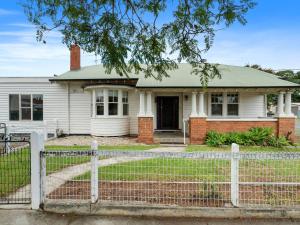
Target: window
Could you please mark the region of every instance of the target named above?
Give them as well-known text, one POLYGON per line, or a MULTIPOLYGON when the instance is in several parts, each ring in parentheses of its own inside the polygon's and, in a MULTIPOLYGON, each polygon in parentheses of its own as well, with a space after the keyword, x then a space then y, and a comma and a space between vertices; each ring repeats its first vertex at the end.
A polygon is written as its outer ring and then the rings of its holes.
POLYGON ((9 120, 16 121, 14 120, 19 120, 19 95, 11 94, 13 95, 9 95, 9 120))
POLYGON ((230 116, 238 116, 239 106, 239 95, 237 94, 227 94, 227 115, 230 116))
POLYGON ((128 115, 128 92, 124 91, 123 92, 122 100, 123 106, 123 115, 128 115))
POLYGON ((118 90, 109 90, 108 99, 108 114, 111 115, 118 115, 118 90))
POLYGON ((20 120, 30 120, 39 121, 43 120, 43 95, 37 94, 32 95, 28 94, 19 95, 17 94, 10 94, 9 97, 9 119, 13 121, 20 120))
POLYGON ((31 120, 31 95, 21 95, 21 120, 31 120))
POLYGON ((96 94, 96 115, 104 115, 104 99, 103 90, 99 90, 101 91, 97 91, 96 94))
POLYGON ((223 114, 223 94, 211 94, 211 115, 216 116, 222 116, 223 114))
POLYGON ((43 119, 43 95, 37 94, 33 95, 32 94, 33 114, 33 120, 36 121, 42 121, 43 119))

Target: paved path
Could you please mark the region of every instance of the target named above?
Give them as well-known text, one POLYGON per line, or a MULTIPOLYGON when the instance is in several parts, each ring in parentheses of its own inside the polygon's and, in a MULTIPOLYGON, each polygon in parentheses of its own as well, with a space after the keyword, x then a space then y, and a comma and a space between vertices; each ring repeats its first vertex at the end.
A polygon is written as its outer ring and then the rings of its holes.
MULTIPOLYGON (((49 174, 46 178, 46 189, 45 194, 47 195, 49 194, 62 185, 66 182, 71 180, 73 178, 90 171, 91 167, 90 161, 89 163, 85 163, 68 167, 65 168, 57 172, 49 174)), ((137 161, 145 159, 145 157, 129 157, 124 156, 120 157, 116 157, 100 160, 98 162, 99 167, 102 167, 116 164, 128 162, 137 161)), ((181 152, 185 150, 185 147, 160 147, 155 149, 146 150, 144 151, 151 152, 181 152)), ((16 192, 9 197, 16 198, 24 195, 25 191, 30 193, 30 185, 28 185, 22 188, 21 188, 16 192)))

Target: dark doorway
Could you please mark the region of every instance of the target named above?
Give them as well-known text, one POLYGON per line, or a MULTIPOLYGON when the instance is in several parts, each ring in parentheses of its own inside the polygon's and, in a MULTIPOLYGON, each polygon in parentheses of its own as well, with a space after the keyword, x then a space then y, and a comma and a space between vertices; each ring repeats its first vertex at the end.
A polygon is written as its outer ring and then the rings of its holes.
POLYGON ((179 97, 177 96, 158 96, 156 100, 157 100, 157 129, 160 130, 173 130, 178 129, 179 117, 179 97))

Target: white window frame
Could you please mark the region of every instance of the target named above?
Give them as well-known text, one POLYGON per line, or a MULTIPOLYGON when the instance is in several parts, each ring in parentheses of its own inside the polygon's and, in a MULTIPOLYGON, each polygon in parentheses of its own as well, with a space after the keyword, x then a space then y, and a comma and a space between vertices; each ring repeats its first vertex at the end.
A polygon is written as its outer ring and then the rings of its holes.
POLYGON ((226 93, 227 102, 226 100, 227 105, 226 109, 227 111, 226 113, 228 117, 238 117, 240 113, 239 110, 240 112, 240 97, 239 93, 226 93), (236 105, 238 106, 237 115, 228 115, 228 105, 236 105), (232 95, 237 95, 237 103, 229 103, 229 96, 232 95))
POLYGON ((224 115, 224 97, 223 93, 211 93, 210 96, 210 116, 215 117, 223 117, 224 115), (214 104, 223 106, 222 107, 222 111, 221 115, 213 115, 212 112, 212 105, 214 104), (213 97, 213 95, 220 95, 222 98, 222 102, 220 103, 215 103, 212 101, 213 97))
POLYGON ((94 116, 104 116, 105 114, 105 102, 104 98, 105 98, 104 94, 104 90, 102 89, 98 89, 96 90, 95 103, 95 113, 96 115, 94 116), (97 113, 97 105, 99 104, 103 104, 103 114, 99 115, 97 113), (99 96, 98 93, 99 93, 102 92, 103 101, 97 101, 97 97, 99 96))
POLYGON ((113 89, 109 89, 111 90, 108 90, 108 102, 107 106, 108 112, 108 116, 118 116, 119 110, 119 106, 118 108, 119 103, 118 98, 119 94, 118 90, 113 89), (116 104, 117 106, 117 113, 113 115, 109 114, 109 105, 112 104, 116 104), (113 101, 111 101, 109 100, 111 91, 113 93, 112 98, 113 96, 113 101), (116 102, 115 100, 116 97, 116 102))
POLYGON ((129 109, 128 96, 128 94, 129 96, 128 91, 123 91, 122 94, 122 101, 121 105, 122 103, 123 115, 121 116, 128 116, 129 114, 129 109), (127 105, 127 114, 124 114, 124 105, 127 105), (125 102, 124 99, 124 95, 125 97, 125 102))
MULTIPOLYGON (((35 94, 29 93, 9 93, 8 96, 8 101, 9 103, 9 99, 10 95, 17 95, 19 99, 19 119, 17 120, 10 120, 10 116, 7 117, 9 117, 9 121, 34 121, 39 122, 44 121, 44 95, 40 93, 33 93, 35 94), (41 95, 43 99, 43 120, 33 120, 33 95, 41 95), (22 107, 21 100, 22 100, 21 97, 23 95, 29 95, 30 97, 30 107, 22 107), (29 119, 22 119, 22 109, 25 108, 30 108, 31 110, 31 118, 29 119)), ((8 111, 8 115, 10 115, 10 106, 9 104, 8 111)))

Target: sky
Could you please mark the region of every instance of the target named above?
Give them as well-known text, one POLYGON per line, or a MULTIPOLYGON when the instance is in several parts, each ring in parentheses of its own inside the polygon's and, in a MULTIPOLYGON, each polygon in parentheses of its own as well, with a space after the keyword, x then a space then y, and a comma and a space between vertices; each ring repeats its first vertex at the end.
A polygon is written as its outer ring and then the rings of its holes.
MULTIPOLYGON (((267 68, 272 68, 276 70, 287 69, 300 69, 300 0, 256 0, 257 6, 245 15, 248 22, 245 26, 235 23, 230 27, 217 32, 213 47, 210 50, 206 55, 209 62, 243 66, 246 64, 257 64, 267 68)), ((48 34, 47 39, 47 44, 37 42, 35 36, 35 29, 27 20, 20 5, 20 0, 0 0, 0 77, 25 76, 49 76, 58 75, 69 70, 69 50, 62 43, 62 39, 60 33, 54 31, 48 34)), ((92 54, 82 53, 82 66, 92 65, 101 62, 92 54)))

